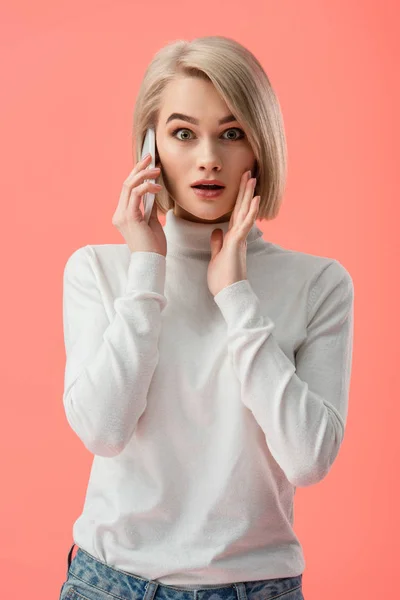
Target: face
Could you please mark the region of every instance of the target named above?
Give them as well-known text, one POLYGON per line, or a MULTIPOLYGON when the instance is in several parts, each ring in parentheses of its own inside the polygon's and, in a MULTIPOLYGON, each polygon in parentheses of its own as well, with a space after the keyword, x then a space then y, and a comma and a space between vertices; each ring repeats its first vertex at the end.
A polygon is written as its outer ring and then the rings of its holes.
POLYGON ((212 83, 195 78, 183 76, 169 83, 164 91, 163 100, 156 129, 156 144, 165 185, 175 203, 174 215, 191 221, 208 223, 229 221, 238 195, 241 177, 245 171, 254 169, 256 159, 248 140, 238 121, 234 120, 220 124, 219 121, 230 114, 228 107, 218 94, 212 83), (214 198, 204 198, 197 195, 191 186, 198 179, 219 179, 225 186, 221 194, 214 198), (197 120, 196 124, 181 118, 175 118, 167 122, 172 113, 180 113, 197 120))

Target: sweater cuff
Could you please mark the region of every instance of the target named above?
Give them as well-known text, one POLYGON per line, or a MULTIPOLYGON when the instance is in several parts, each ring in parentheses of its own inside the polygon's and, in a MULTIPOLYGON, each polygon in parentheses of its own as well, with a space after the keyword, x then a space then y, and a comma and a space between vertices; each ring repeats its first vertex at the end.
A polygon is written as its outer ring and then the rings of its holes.
POLYGON ((251 286, 249 280, 245 279, 237 282, 222 289, 219 293, 214 296, 214 300, 220 309, 223 316, 228 325, 228 329, 243 328, 265 326, 266 319, 263 316, 260 309, 260 302, 258 297, 251 286))
POLYGON ((134 291, 154 292, 164 296, 164 291, 166 275, 166 257, 160 254, 154 252, 140 251, 131 253, 128 271, 128 276, 126 288, 127 293, 134 291))

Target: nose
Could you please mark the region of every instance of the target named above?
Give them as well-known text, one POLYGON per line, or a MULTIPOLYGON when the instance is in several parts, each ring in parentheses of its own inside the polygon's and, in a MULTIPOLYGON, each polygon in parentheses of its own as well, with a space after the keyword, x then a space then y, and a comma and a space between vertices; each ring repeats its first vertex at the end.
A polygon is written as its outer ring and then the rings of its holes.
POLYGON ((198 153, 197 167, 202 170, 211 172, 216 170, 219 171, 222 165, 221 160, 212 141, 205 141, 197 147, 198 153))
POLYGON ((199 165, 197 165, 200 170, 212 172, 215 171, 220 171, 221 167, 221 161, 215 156, 213 156, 209 155, 211 156, 200 158, 199 157, 198 164, 199 165))

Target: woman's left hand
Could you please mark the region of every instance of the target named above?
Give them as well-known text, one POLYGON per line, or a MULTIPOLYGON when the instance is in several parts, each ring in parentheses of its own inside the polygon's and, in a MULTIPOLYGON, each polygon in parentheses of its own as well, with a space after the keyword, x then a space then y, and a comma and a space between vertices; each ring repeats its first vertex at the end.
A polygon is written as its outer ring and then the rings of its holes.
POLYGON ((230 219, 228 230, 224 237, 222 229, 215 229, 212 233, 210 241, 211 249, 211 259, 208 267, 207 278, 208 287, 212 295, 216 296, 222 289, 236 282, 247 279, 246 266, 247 236, 253 225, 258 211, 260 196, 253 197, 256 179, 248 179, 251 173, 247 171, 243 174, 236 203, 230 219))

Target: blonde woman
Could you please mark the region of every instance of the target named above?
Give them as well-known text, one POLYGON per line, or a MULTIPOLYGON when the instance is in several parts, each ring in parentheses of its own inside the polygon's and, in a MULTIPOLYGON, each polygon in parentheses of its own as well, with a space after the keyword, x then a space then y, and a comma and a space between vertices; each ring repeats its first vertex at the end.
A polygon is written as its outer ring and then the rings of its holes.
POLYGON ((295 489, 316 484, 327 475, 340 449, 345 429, 352 355, 353 311, 353 283, 350 275, 338 260, 294 251, 265 240, 255 222, 277 217, 285 188, 286 154, 284 128, 278 100, 260 63, 245 47, 226 37, 212 36, 168 44, 157 53, 145 73, 135 106, 136 165, 124 182, 112 222, 125 238, 122 244, 86 245, 73 252, 64 268, 64 324, 66 355, 64 403, 68 423, 94 457, 83 510, 74 525, 66 578, 59 598, 71 600, 168 600, 302 600, 303 549, 292 527, 295 489), (156 169, 148 171, 149 158, 138 161, 147 127, 156 129, 156 169), (157 199, 148 225, 139 206, 145 191, 154 191, 157 199), (200 189, 214 180, 221 189, 215 194, 200 189), (157 210, 167 216, 164 228, 159 221, 157 210))

